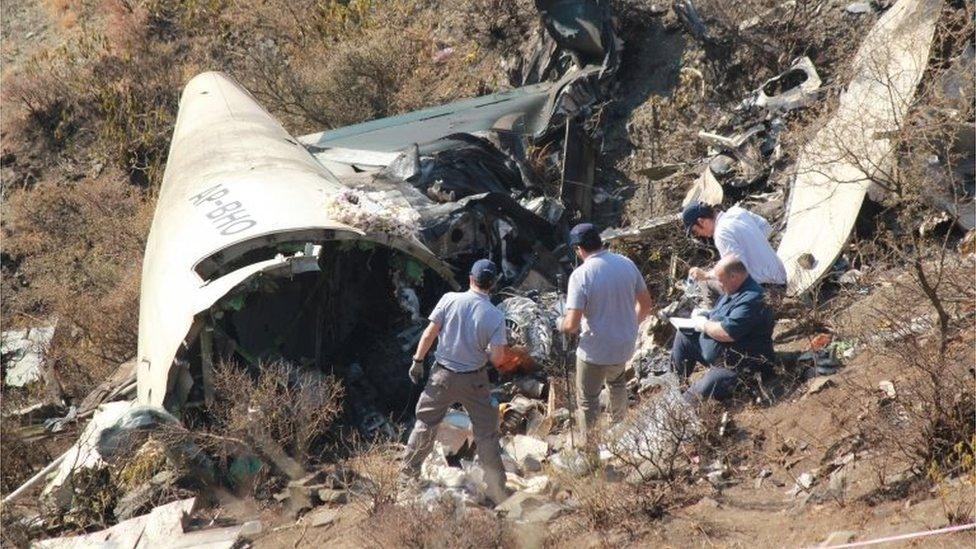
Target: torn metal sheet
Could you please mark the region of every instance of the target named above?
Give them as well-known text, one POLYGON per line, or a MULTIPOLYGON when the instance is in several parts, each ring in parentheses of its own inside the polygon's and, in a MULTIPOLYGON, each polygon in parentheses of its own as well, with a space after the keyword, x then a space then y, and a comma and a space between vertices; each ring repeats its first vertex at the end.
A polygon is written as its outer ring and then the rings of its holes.
POLYGON ((553 83, 543 83, 421 110, 397 116, 362 123, 299 137, 298 141, 311 148, 313 152, 338 147, 363 151, 386 152, 400 152, 415 144, 424 144, 454 133, 464 133, 475 134, 492 128, 500 118, 514 112, 524 113, 527 125, 533 132, 537 128, 539 114, 548 99, 553 83))
POLYGON ((23 387, 41 379, 43 374, 44 357, 54 335, 56 324, 51 325, 3 332, 0 336, 0 354, 3 358, 5 374, 4 383, 9 386, 18 387, 23 387))
POLYGON ((822 82, 811 60, 807 56, 796 59, 787 71, 775 77, 768 80, 741 103, 737 109, 761 108, 774 112, 781 112, 791 110, 805 106, 816 100, 822 82))
POLYGON ((535 5, 549 34, 560 47, 570 52, 576 60, 578 66, 591 65, 601 65, 604 71, 614 71, 618 65, 622 43, 616 35, 613 28, 610 3, 604 0, 536 0, 535 5))
POLYGON ((873 175, 892 161, 892 142, 883 135, 897 130, 913 99, 916 87, 926 67, 936 22, 943 2, 939 0, 900 0, 883 15, 865 38, 852 63, 854 78, 840 97, 838 109, 800 153, 789 202, 786 229, 777 252, 786 267, 789 293, 795 295, 807 291, 828 272, 848 239, 873 175), (809 257, 808 268, 801 265, 801 257, 809 257))
POLYGON ((189 530, 190 516, 197 508, 197 498, 190 498, 173 502, 154 508, 150 513, 121 522, 107 529, 83 535, 42 540, 33 543, 32 547, 40 549, 77 549, 95 547, 118 549, 135 549, 167 547, 171 548, 186 547, 206 547, 210 549, 229 549, 237 544, 243 536, 252 536, 262 531, 261 521, 251 521, 238 525, 220 528, 209 528, 198 530, 189 530))
POLYGON ((678 214, 668 214, 651 219, 635 227, 606 229, 601 234, 601 239, 605 242, 611 242, 615 240, 630 241, 636 241, 643 240, 655 232, 671 226, 680 219, 680 213, 678 214))
POLYGON ((697 201, 711 205, 720 205, 724 198, 724 191, 722 186, 715 177, 710 167, 706 167, 702 174, 692 185, 687 192, 682 203, 683 207, 693 201, 697 201))

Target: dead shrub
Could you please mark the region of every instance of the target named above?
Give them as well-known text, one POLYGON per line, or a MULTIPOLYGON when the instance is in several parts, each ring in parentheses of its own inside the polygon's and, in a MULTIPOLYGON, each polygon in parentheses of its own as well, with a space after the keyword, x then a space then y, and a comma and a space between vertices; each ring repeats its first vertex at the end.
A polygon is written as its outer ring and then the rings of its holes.
POLYGON ((632 540, 638 539, 650 522, 661 518, 674 503, 679 492, 675 483, 656 481, 624 482, 608 479, 604 473, 598 470, 594 473, 580 477, 566 474, 556 474, 556 482, 561 488, 567 490, 578 505, 573 516, 579 520, 573 524, 565 534, 570 535, 584 531, 614 532, 623 532, 632 540))
POLYGON ((972 419, 976 416, 976 396, 973 391, 973 375, 966 361, 972 357, 964 348, 948 354, 942 353, 934 342, 916 337, 910 337, 903 341, 890 344, 891 355, 884 353, 897 363, 896 398, 879 397, 878 387, 862 388, 870 393, 876 403, 873 419, 863 427, 869 439, 878 444, 889 463, 895 461, 908 467, 918 477, 936 475, 940 478, 953 478, 964 474, 972 468, 969 462, 976 430, 972 419))
POLYGON ((395 507, 398 491, 398 483, 400 463, 398 458, 401 450, 397 446, 379 441, 369 441, 360 439, 353 435, 351 445, 354 449, 352 455, 345 464, 363 481, 356 488, 353 503, 362 509, 365 515, 375 515, 390 507, 395 507))
POLYGON ((444 504, 431 509, 418 505, 384 505, 358 528, 358 536, 363 546, 374 547, 455 548, 511 547, 517 545, 515 537, 502 520, 487 511, 444 504))
POLYGON ((223 438, 239 441, 259 452, 276 450, 263 447, 269 439, 301 464, 310 464, 318 457, 312 454, 342 412, 343 387, 340 382, 330 376, 282 361, 260 364, 253 372, 231 362, 222 362, 215 367, 214 376, 215 403, 207 408, 210 415, 209 432, 223 438))

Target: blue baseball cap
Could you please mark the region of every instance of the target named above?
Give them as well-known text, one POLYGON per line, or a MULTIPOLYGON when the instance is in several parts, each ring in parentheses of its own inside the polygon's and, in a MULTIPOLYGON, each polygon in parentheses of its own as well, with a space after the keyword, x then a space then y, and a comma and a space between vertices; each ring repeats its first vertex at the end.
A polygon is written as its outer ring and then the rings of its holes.
POLYGON ((598 230, 592 223, 580 223, 573 227, 569 234, 569 246, 583 246, 584 249, 591 248, 596 248, 602 246, 602 241, 598 230))
POLYGON ((691 230, 699 218, 711 218, 714 213, 713 208, 709 205, 696 200, 688 203, 684 208, 682 212, 682 220, 687 234, 691 236, 691 230))
POLYGON ((470 273, 475 279, 480 286, 489 286, 494 282, 498 275, 498 270, 495 264, 491 261, 487 259, 479 259, 472 266, 470 273))

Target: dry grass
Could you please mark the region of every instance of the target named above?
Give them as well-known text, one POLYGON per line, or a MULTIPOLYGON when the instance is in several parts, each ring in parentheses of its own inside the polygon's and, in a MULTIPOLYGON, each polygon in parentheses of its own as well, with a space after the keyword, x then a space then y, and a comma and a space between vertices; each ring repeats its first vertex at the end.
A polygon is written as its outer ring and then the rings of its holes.
POLYGON ((369 547, 457 548, 512 547, 517 545, 517 539, 501 519, 484 510, 460 508, 446 505, 431 509, 416 505, 400 506, 387 504, 376 512, 357 530, 361 545, 369 547))
POLYGON ((139 267, 149 215, 142 192, 108 175, 94 180, 42 185, 30 190, 14 190, 5 201, 3 218, 4 253, 18 259, 5 270, 3 315, 18 324, 33 323, 39 318, 54 317, 58 319, 58 332, 49 354, 69 396, 81 397, 119 364, 134 355, 137 333, 139 267))

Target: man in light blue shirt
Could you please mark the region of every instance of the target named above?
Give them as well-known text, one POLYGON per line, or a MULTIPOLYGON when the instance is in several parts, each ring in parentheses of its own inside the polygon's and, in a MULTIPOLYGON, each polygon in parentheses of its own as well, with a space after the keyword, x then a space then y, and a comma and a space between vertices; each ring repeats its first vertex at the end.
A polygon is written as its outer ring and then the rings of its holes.
POLYGON ((575 226, 570 233, 570 244, 583 262, 570 276, 564 317, 560 330, 569 333, 581 332, 577 353, 576 383, 584 430, 591 429, 595 424, 599 410, 599 396, 604 384, 609 387, 611 399, 610 411, 615 421, 622 419, 627 408, 626 380, 624 374, 625 365, 634 353, 638 326, 650 313, 651 299, 642 275, 630 259, 604 249, 599 233, 592 224, 585 223, 575 226))
POLYGON ((489 260, 483 259, 474 263, 469 276, 469 290, 465 292, 449 292, 442 297, 429 316, 430 323, 421 337, 408 375, 415 384, 421 383, 426 355, 436 339, 435 363, 416 407, 416 423, 409 437, 402 470, 403 476, 415 478, 419 475, 421 466, 432 448, 439 425, 451 405, 458 401, 465 408, 471 420, 477 453, 484 470, 488 496, 496 505, 508 497, 498 438, 498 408, 491 403, 487 363, 501 364, 507 353, 507 336, 503 313, 490 302, 488 293, 498 276, 497 266, 489 260))

